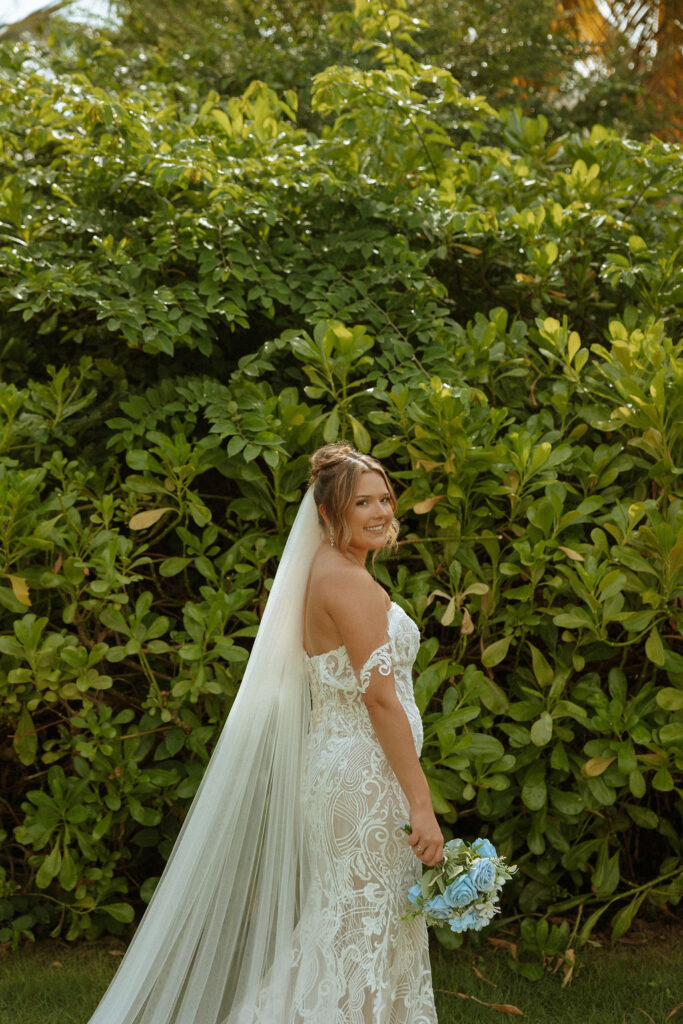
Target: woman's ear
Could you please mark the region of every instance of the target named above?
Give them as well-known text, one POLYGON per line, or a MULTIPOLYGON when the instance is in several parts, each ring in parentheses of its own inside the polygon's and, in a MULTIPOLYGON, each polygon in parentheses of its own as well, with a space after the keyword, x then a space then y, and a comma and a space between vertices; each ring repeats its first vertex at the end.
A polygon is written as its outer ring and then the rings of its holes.
POLYGON ((321 504, 318 508, 320 514, 325 522, 326 526, 329 526, 330 524, 329 520, 325 506, 321 504))

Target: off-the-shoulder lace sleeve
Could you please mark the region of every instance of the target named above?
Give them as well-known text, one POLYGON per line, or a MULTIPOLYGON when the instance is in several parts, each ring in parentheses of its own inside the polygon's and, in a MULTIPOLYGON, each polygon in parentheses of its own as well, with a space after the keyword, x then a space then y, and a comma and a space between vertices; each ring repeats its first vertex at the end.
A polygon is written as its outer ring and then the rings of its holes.
POLYGON ((372 671, 376 667, 381 675, 388 676, 391 674, 393 668, 391 658, 391 646, 389 641, 374 650, 366 660, 361 669, 359 674, 360 686, 360 690, 363 694, 367 689, 370 683, 372 671))

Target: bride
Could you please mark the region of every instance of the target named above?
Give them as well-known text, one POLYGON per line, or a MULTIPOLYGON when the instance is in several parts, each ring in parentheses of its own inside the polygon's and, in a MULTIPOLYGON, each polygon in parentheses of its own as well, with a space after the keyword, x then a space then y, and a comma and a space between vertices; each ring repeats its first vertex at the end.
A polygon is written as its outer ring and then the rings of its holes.
POLYGON ((311 457, 311 483, 292 527, 240 689, 150 905, 90 1024, 432 1024, 436 1022, 424 920, 402 920, 408 908, 406 891, 421 876, 420 862, 432 866, 442 858, 443 842, 419 759, 423 731, 412 691, 411 672, 420 641, 416 625, 367 572, 367 556, 380 550, 391 537, 396 498, 382 465, 345 444, 323 446, 311 457), (400 826, 408 820, 413 830, 407 838, 400 826))

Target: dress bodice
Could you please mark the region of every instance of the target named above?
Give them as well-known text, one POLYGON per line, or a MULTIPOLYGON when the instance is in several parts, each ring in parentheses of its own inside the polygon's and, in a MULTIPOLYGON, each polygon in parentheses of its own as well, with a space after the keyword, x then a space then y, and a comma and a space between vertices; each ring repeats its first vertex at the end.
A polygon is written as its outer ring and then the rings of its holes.
POLYGON ((387 642, 370 655, 358 676, 353 668, 344 645, 312 657, 306 654, 306 659, 312 706, 312 732, 343 736, 359 731, 374 735, 362 694, 370 682, 371 669, 376 666, 381 674, 387 675, 393 669, 397 695, 408 717, 418 753, 422 743, 422 724, 414 698, 412 682, 412 668, 419 649, 420 637, 417 625, 398 604, 392 602, 387 614, 387 642))

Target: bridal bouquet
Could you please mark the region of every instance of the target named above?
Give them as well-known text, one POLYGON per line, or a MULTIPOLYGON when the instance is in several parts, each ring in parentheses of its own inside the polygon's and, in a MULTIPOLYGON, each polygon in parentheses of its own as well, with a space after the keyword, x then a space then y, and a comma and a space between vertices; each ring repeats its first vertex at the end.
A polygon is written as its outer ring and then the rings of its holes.
POLYGON ((428 925, 440 926, 448 925, 453 932, 459 933, 468 930, 480 930, 488 925, 493 917, 500 909, 498 898, 503 885, 517 870, 516 865, 506 865, 504 857, 498 856, 495 848, 488 840, 479 838, 470 844, 457 837, 445 844, 443 859, 435 866, 425 871, 420 882, 409 889, 407 897, 415 909, 405 915, 407 920, 422 914, 428 925))

